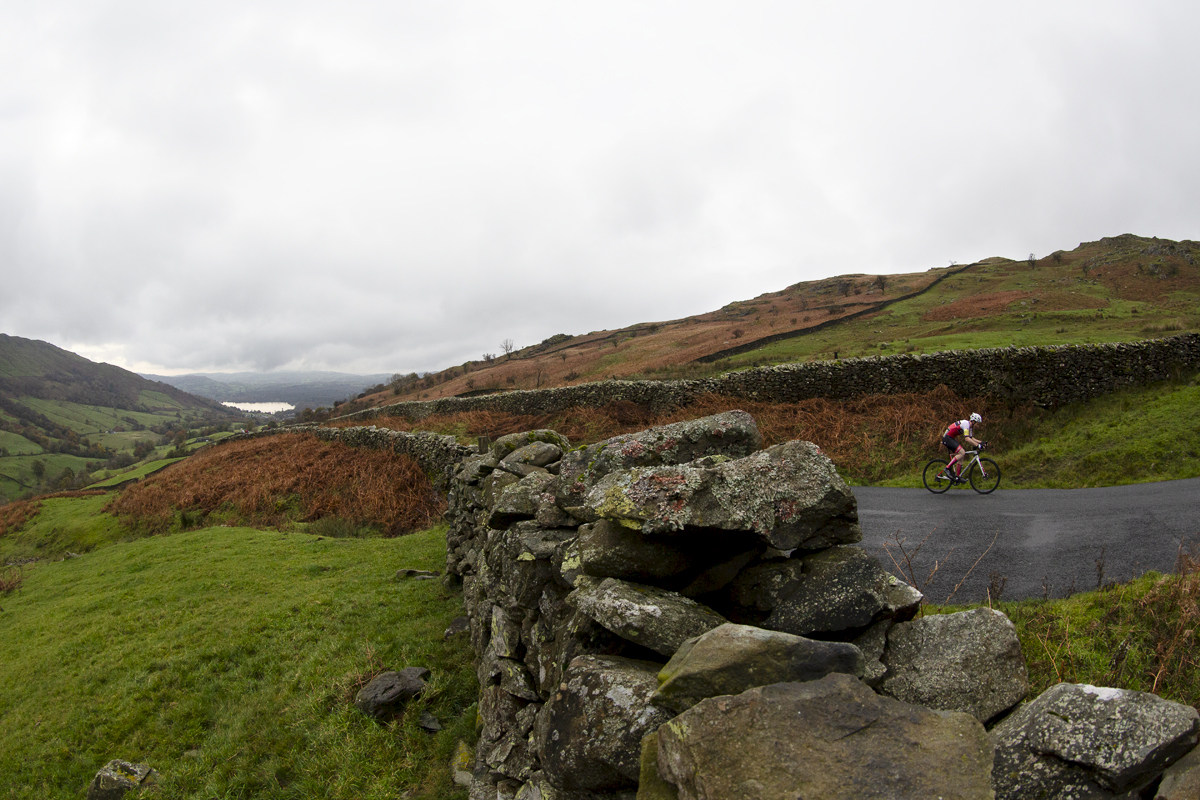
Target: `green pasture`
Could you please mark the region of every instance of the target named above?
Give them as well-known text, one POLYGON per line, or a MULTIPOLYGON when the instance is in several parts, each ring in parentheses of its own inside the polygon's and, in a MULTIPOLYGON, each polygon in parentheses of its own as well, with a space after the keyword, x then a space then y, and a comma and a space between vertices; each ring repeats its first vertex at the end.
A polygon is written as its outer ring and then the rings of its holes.
POLYGON ((158 797, 166 798, 466 798, 450 781, 449 764, 456 741, 474 739, 477 689, 467 637, 444 640, 443 631, 461 611, 461 599, 436 580, 395 582, 393 575, 400 568, 441 569, 445 562, 445 527, 397 539, 335 539, 242 528, 210 528, 101 547, 80 557, 26 567, 21 590, 0 598, 0 637, 9 647, 0 664, 0 770, 5 798, 78 800, 98 768, 114 758, 150 764, 159 772, 158 797), (431 670, 428 690, 398 719, 381 723, 366 718, 352 705, 356 689, 380 670, 420 665, 431 670), (436 735, 417 726, 422 712, 430 712, 444 728, 436 735))
POLYGON ((0 431, 0 448, 2 448, 10 455, 23 455, 38 454, 43 452, 41 446, 18 434, 7 431, 0 431))
POLYGON ((35 486, 39 482, 33 472, 33 462, 40 461, 45 465, 44 480, 54 479, 66 468, 70 468, 75 475, 86 470, 89 460, 81 457, 60 454, 42 453, 33 455, 7 456, 0 459, 0 503, 14 499, 35 486))
POLYGON ((91 484, 86 488, 93 489, 101 489, 121 484, 131 480, 143 478, 177 462, 184 458, 161 458, 157 460, 142 463, 126 470, 112 472, 106 471, 95 474, 102 475, 103 479, 91 484))

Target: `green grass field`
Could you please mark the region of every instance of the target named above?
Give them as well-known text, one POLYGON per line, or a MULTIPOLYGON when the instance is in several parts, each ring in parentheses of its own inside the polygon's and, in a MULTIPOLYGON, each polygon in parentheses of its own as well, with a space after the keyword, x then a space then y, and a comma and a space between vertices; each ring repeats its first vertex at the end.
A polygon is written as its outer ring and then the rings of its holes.
MULTIPOLYGON (((461 609, 460 600, 435 581, 394 582, 397 568, 442 569, 445 557, 444 527, 397 539, 336 539, 242 528, 213 528, 101 547, 83 556, 27 569, 21 590, 0 598, 0 636, 6 644, 0 667, 0 767, 5 798, 79 798, 97 770, 113 757, 150 764, 160 773, 158 796, 165 798, 396 798, 411 790, 421 797, 465 797, 450 782, 448 766, 456 741, 474 737, 476 688, 466 637, 444 642, 442 632, 461 609), (423 665, 432 670, 429 691, 400 719, 382 725, 366 718, 351 705, 357 686, 381 669, 423 665), (416 725, 421 711, 431 711, 445 729, 430 735, 416 725)), ((73 500, 76 518, 93 515, 95 498, 73 500)))

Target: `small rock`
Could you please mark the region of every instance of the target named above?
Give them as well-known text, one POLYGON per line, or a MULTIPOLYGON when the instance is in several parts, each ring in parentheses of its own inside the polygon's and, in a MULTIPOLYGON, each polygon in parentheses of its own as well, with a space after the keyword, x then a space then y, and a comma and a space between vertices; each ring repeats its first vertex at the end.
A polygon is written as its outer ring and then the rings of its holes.
POLYGON ((399 581, 407 579, 428 579, 438 577, 439 573, 432 571, 407 568, 398 570, 395 575, 395 580, 399 581))
POLYGON ((425 711, 420 714, 419 725, 422 729, 430 732, 435 733, 444 729, 438 720, 431 712, 425 711))
POLYGON ((358 692, 354 705, 367 716, 377 720, 384 720, 398 713, 407 701, 422 693, 426 685, 424 679, 430 675, 430 671, 422 667, 409 667, 399 671, 386 671, 376 676, 358 692))
POLYGON ((87 800, 121 800, 128 790, 154 784, 156 773, 151 767, 143 764, 135 764, 121 760, 112 760, 97 772, 87 791, 87 800))

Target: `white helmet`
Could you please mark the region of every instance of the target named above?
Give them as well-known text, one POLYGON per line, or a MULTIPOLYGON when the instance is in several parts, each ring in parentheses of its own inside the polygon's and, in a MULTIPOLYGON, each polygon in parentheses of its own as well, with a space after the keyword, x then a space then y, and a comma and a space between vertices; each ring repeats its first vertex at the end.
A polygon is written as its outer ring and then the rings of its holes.
POLYGON ((972 423, 981 423, 983 418, 977 413, 972 413, 969 418, 972 423))

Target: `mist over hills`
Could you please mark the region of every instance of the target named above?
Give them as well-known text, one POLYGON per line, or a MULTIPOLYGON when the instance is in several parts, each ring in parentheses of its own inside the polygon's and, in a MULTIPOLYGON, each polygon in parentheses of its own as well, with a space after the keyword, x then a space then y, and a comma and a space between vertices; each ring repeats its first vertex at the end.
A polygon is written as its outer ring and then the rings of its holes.
POLYGON ((390 374, 361 375, 324 371, 282 371, 267 373, 244 372, 232 373, 192 373, 175 376, 163 376, 143 374, 145 378, 166 383, 191 394, 221 402, 257 403, 262 402, 286 402, 301 410, 305 408, 331 407, 335 401, 350 399, 371 388, 390 379, 390 374))

